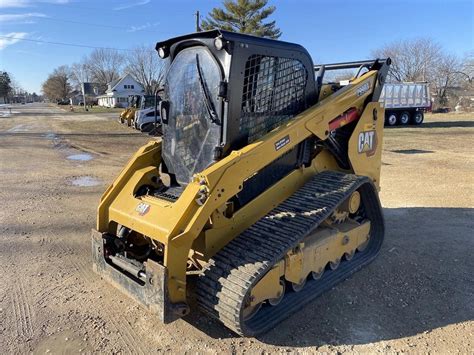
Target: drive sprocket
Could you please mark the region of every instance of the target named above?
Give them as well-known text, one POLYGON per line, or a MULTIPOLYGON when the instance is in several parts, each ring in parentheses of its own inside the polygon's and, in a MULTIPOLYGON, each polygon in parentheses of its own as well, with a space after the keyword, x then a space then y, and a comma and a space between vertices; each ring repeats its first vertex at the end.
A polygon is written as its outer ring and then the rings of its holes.
POLYGON ((346 221, 347 220, 349 216, 349 212, 347 211, 342 210, 338 208, 334 210, 334 211, 326 221, 329 224, 340 224, 346 221))

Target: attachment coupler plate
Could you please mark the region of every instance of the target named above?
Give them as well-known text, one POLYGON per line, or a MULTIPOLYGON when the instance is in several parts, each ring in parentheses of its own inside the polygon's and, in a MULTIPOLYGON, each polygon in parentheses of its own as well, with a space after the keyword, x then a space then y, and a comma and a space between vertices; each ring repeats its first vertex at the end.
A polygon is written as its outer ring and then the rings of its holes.
POLYGON ((189 309, 187 305, 183 304, 173 304, 169 302, 168 291, 167 286, 168 282, 167 268, 149 259, 146 263, 146 281, 140 282, 107 261, 104 253, 106 249, 107 235, 92 228, 92 247, 93 269, 94 271, 128 296, 142 304, 153 313, 157 314, 160 320, 164 323, 170 323, 179 318, 189 313, 189 309))

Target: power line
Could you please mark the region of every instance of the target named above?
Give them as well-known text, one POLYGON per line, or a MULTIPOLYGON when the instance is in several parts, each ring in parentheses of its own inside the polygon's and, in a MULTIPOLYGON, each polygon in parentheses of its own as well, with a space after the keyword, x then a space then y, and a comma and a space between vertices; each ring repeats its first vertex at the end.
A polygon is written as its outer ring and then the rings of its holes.
MULTIPOLYGON (((111 14, 111 10, 113 10, 113 12, 120 12, 123 10, 116 10, 110 7, 98 7, 80 6, 74 5, 77 3, 54 3, 52 2, 48 3, 44 2, 46 3, 42 3, 42 6, 48 6, 61 7, 67 9, 72 8, 84 10, 91 10, 105 12, 105 15, 109 15, 111 14)), ((159 2, 156 2, 153 0, 150 3, 136 6, 136 7, 140 7, 148 5, 155 5, 160 6, 159 2)), ((178 11, 180 10, 173 10, 173 14, 188 14, 187 10, 178 11)), ((115 4, 116 7, 120 4, 115 4)), ((122 12, 125 13, 126 11, 122 12)))
POLYGON ((101 27, 117 29, 129 30, 132 28, 128 28, 120 26, 108 25, 104 24, 90 23, 72 20, 63 19, 59 19, 50 17, 38 17, 34 19, 37 19, 51 21, 79 24, 84 25, 101 27))
POLYGON ((116 48, 108 47, 92 46, 79 44, 60 42, 46 41, 34 39, 22 38, 11 36, 0 36, 0 38, 17 40, 34 42, 58 45, 77 47, 85 48, 98 49, 108 49, 122 51, 134 51, 131 49, 116 48))
POLYGON ((140 29, 139 27, 141 26, 135 26, 131 25, 130 27, 117 26, 104 24, 93 23, 71 20, 65 19, 61 19, 50 17, 36 17, 35 19, 58 22, 78 24, 83 25, 100 27, 124 30, 128 32, 134 32, 141 31, 139 32, 159 33, 157 32, 164 34, 175 34, 171 32, 167 32, 148 30, 146 28, 140 29))
MULTIPOLYGON (((85 10, 89 10, 100 11, 109 12, 111 11, 111 7, 96 7, 82 6, 78 6, 73 3, 62 3, 58 2, 58 3, 51 2, 49 3, 45 3, 41 5, 45 6, 44 5, 60 7, 65 8, 72 8, 85 10)), ((119 11, 121 10, 113 10, 113 8, 112 9, 113 11, 119 11)), ((115 6, 116 6, 120 4, 115 4, 115 6)))

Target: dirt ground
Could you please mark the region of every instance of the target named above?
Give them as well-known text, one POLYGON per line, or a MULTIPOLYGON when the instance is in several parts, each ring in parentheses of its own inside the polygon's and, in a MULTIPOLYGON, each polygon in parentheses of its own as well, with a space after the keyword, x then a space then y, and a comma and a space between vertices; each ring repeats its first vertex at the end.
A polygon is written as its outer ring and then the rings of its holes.
POLYGON ((46 105, 32 104, 13 107, 11 115, 0 108, 0 267, 3 271, 0 280, 0 353, 89 353, 93 352, 122 353, 188 352, 219 353, 327 352, 332 353, 361 352, 472 353, 474 349, 474 213, 474 115, 429 116, 423 126, 385 129, 381 196, 386 220, 386 240, 376 261, 327 293, 265 335, 258 338, 240 338, 216 322, 197 312, 187 318, 164 326, 151 314, 95 275, 91 269, 90 246, 90 230, 95 224, 95 210, 101 194, 137 148, 151 138, 120 125, 116 120, 117 114, 71 114, 46 105))

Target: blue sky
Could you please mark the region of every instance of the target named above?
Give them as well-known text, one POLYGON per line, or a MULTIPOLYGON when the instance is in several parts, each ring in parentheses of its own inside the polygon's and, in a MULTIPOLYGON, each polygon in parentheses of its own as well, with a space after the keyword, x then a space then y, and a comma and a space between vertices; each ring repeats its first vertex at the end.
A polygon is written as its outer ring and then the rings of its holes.
MULTIPOLYGON (((203 16, 212 8, 221 4, 219 0, 107 0, 103 1, 85 0, 0 0, 0 70, 10 71, 25 90, 40 92, 41 84, 56 66, 77 62, 93 49, 33 42, 33 40, 69 43, 91 46, 128 49, 137 44, 144 44, 153 47, 156 41, 194 31, 194 12, 199 9, 203 16), (8 39, 4 37, 22 38, 27 40, 8 39)), ((447 51, 462 57, 474 49, 474 0, 379 0, 347 1, 339 0, 269 0, 277 9, 273 16, 283 33, 282 40, 299 43, 307 48, 315 62, 322 63, 367 59, 373 50, 391 41, 422 37, 429 37, 439 42, 447 51)))

